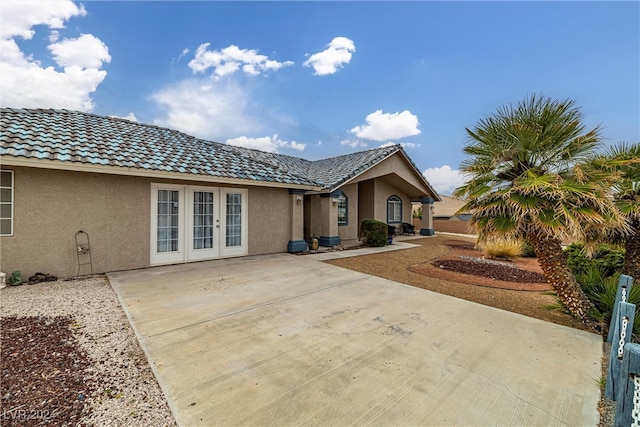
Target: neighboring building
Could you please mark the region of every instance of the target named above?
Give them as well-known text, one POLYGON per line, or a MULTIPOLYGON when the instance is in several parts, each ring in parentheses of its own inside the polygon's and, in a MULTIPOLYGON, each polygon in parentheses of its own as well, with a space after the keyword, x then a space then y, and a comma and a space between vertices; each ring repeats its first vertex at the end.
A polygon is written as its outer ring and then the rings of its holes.
MULTIPOLYGON (((0 109, 0 236, 1 268, 5 273, 20 269, 24 277, 40 272, 66 277, 78 274, 78 258, 75 234, 81 230, 88 233, 94 272, 104 272, 227 257, 305 250, 310 237, 317 236, 321 245, 330 246, 358 238, 359 223, 365 218, 374 218, 390 224, 398 224, 411 219, 411 202, 420 201, 427 213, 439 197, 399 145, 315 161, 253 150, 202 140, 177 131, 125 120, 66 110, 18 109, 0 109)), ((434 234, 431 215, 426 215, 419 231, 425 236, 434 234)))
POLYGON ((440 195, 441 200, 433 204, 433 226, 435 231, 468 234, 475 234, 474 228, 470 225, 469 221, 471 217, 470 213, 461 211, 465 204, 465 201, 451 197, 440 195))

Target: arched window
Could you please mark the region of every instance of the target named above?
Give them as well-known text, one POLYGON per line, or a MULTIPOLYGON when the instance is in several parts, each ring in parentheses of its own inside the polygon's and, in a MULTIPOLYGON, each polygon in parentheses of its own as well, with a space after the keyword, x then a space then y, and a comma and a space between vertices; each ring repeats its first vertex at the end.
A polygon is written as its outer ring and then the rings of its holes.
POLYGON ((387 200, 387 223, 402 223, 402 201, 397 195, 391 195, 387 200))
POLYGON ((344 193, 341 193, 337 198, 338 221, 338 225, 348 225, 348 199, 344 193))

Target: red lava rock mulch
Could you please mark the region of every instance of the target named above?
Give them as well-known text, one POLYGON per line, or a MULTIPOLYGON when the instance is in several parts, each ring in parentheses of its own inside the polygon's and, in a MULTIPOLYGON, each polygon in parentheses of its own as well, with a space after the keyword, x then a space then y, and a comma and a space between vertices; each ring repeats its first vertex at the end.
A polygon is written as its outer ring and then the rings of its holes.
POLYGON ((80 350, 71 330, 73 320, 70 316, 62 317, 12 317, 0 318, 1 340, 1 354, 2 412, 0 416, 0 423, 4 426, 77 425, 88 408, 84 398, 90 394, 84 379, 85 372, 90 365, 86 355, 80 350))
POLYGON ((466 241, 456 240, 447 240, 442 243, 451 249, 448 253, 431 261, 409 267, 410 271, 428 276, 480 286, 521 291, 541 291, 552 290, 551 286, 547 283, 535 258, 521 258, 516 261, 503 261, 487 260, 482 258, 482 252, 476 249, 473 244, 466 241))

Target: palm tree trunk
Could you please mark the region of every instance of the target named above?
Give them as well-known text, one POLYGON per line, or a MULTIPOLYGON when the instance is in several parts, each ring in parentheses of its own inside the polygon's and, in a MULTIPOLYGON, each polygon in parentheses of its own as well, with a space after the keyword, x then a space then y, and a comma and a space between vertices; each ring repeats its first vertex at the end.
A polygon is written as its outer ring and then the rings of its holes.
POLYGON ((636 219, 632 224, 633 234, 626 237, 625 246, 625 274, 633 277, 636 284, 640 283, 640 219, 636 219))
POLYGON ((547 282, 552 285, 562 303, 567 307, 571 314, 593 329, 598 329, 597 325, 590 316, 595 307, 583 291, 566 263, 560 240, 556 238, 547 237, 542 233, 537 233, 533 231, 527 237, 537 256, 538 262, 544 273, 547 282))

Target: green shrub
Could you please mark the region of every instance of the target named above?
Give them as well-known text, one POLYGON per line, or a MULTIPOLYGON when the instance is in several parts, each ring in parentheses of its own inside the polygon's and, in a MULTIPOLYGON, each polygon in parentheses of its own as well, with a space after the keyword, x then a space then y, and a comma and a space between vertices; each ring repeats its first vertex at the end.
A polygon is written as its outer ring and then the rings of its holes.
POLYGON ((388 235, 388 227, 386 223, 371 219, 365 219, 361 222, 359 236, 363 245, 374 247, 379 247, 387 245, 388 235))
POLYGON ((621 273, 624 267, 625 259, 625 249, 623 248, 608 244, 604 244, 599 246, 592 258, 597 265, 605 269, 605 275, 612 275, 617 273, 621 273))
POLYGON ((574 274, 577 276, 585 274, 594 266, 600 268, 606 278, 622 271, 624 264, 625 250, 623 248, 608 244, 603 244, 597 247, 593 254, 589 257, 586 252, 582 243, 573 243, 566 248, 564 252, 567 258, 567 264, 574 274))
POLYGON ((590 267, 591 263, 584 250, 584 246, 580 243, 571 243, 564 251, 568 267, 572 270, 573 274, 577 277, 586 274, 590 267))

